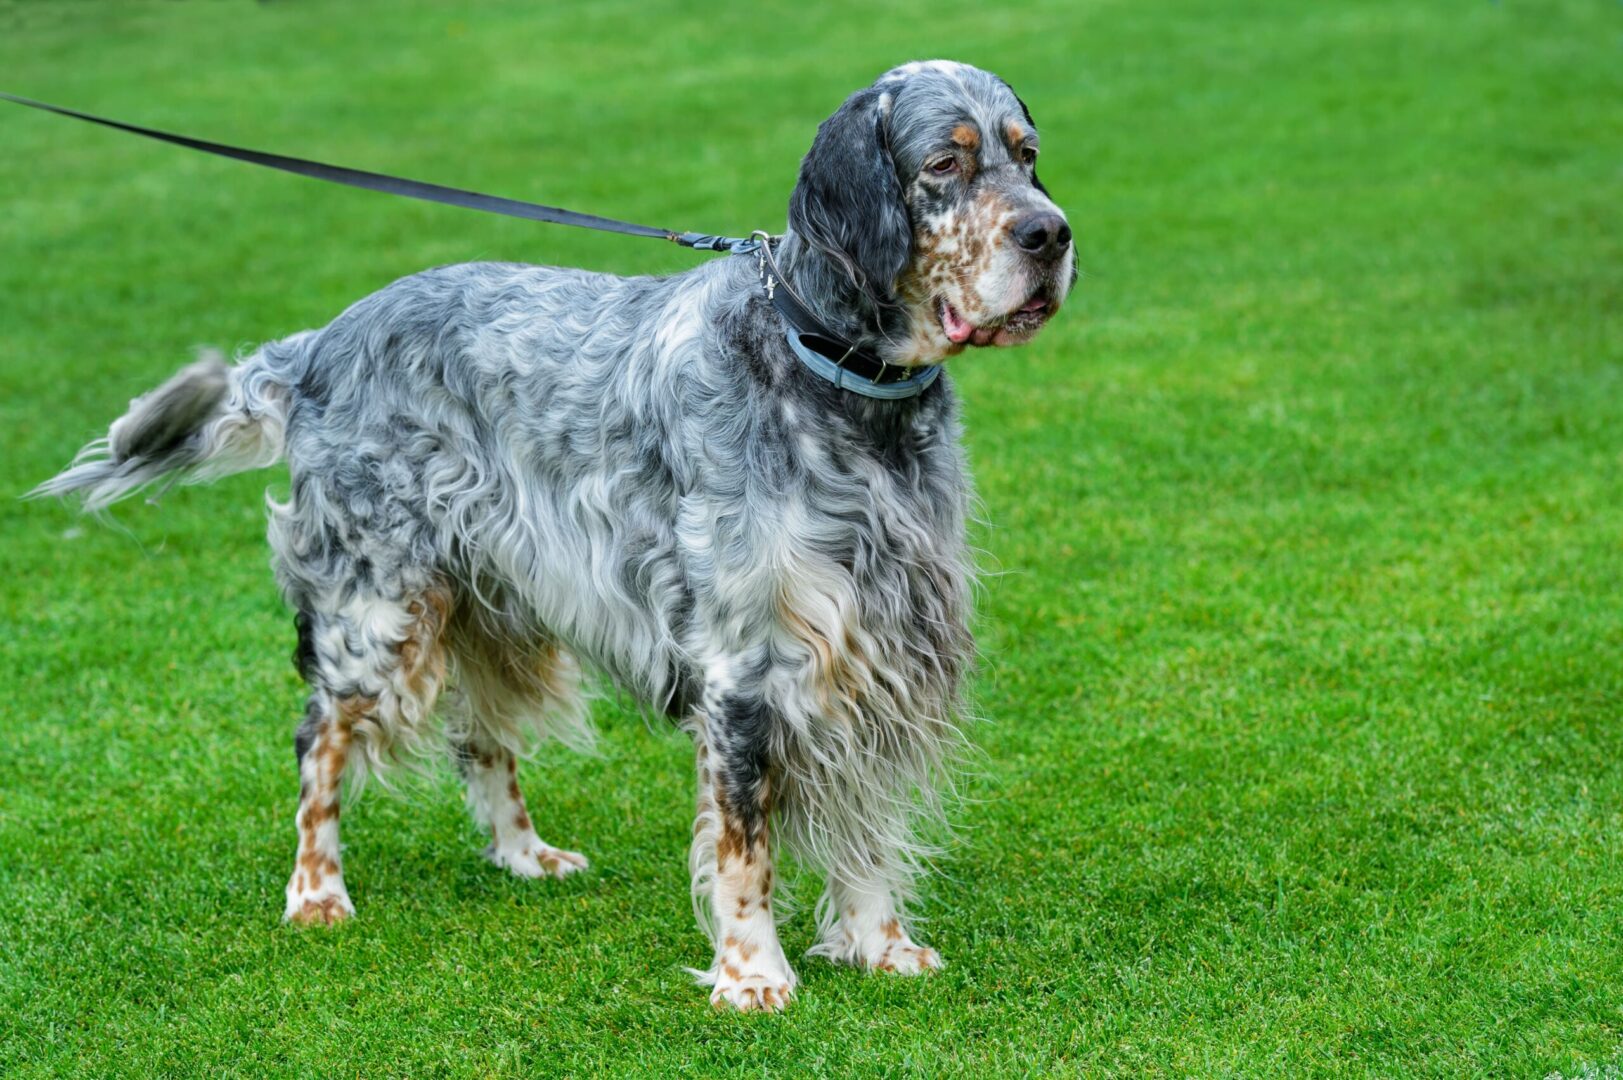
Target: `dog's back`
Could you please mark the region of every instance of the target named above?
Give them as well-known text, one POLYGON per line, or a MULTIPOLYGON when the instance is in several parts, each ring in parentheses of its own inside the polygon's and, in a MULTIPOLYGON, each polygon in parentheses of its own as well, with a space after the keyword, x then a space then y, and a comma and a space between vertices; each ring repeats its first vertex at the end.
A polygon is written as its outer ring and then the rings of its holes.
POLYGON ((352 305, 326 327, 263 346, 234 367, 206 357, 131 404, 130 411, 35 494, 79 494, 89 509, 100 509, 155 482, 198 482, 287 459, 294 498, 273 507, 272 534, 281 586, 295 611, 316 606, 363 575, 385 594, 420 592, 431 576, 500 610, 514 634, 540 626, 566 638, 645 700, 666 701, 674 691, 671 622, 658 616, 681 599, 658 600, 660 584, 676 574, 660 557, 672 547, 679 486, 693 487, 692 459, 725 416, 736 416, 737 388, 703 365, 705 295, 725 265, 712 263, 671 279, 637 279, 520 264, 475 263, 436 268, 400 280, 352 305))

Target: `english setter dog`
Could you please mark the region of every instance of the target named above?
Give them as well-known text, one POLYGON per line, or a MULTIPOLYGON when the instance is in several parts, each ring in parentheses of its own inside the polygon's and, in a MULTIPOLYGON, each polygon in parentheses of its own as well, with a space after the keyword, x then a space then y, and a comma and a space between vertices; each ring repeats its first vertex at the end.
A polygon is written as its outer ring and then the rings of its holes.
POLYGON ((961 740, 962 684, 973 658, 965 519, 971 495, 953 390, 938 365, 969 347, 1028 342, 1066 299, 1075 279, 1070 227, 1035 175, 1039 135, 1025 104, 995 75, 939 60, 900 66, 849 98, 819 129, 790 200, 787 231, 765 254, 722 256, 676 276, 626 278, 571 269, 488 263, 443 267, 407 277, 356 303, 328 325, 264 345, 232 366, 205 357, 140 399, 39 494, 79 493, 92 511, 162 478, 194 482, 287 459, 291 497, 270 504, 269 539, 279 586, 297 618, 296 666, 311 690, 295 740, 300 782, 295 866, 285 894, 287 920, 333 924, 354 914, 340 866, 339 783, 424 749, 430 732, 444 730, 495 863, 522 877, 562 877, 586 868, 586 858, 541 840, 516 781, 516 762, 542 738, 591 742, 582 672, 598 673, 683 726, 697 747, 697 816, 690 859, 694 905, 712 941, 711 1002, 743 1010, 783 1008, 797 984, 775 930, 774 857, 781 847, 826 875, 812 955, 908 975, 940 967, 939 955, 910 936, 905 911, 961 740), (771 294, 787 290, 801 303, 801 325, 793 325, 771 294), (849 371, 850 358, 877 358, 877 377, 849 371), (436 701, 448 687, 443 723, 430 723, 436 701))

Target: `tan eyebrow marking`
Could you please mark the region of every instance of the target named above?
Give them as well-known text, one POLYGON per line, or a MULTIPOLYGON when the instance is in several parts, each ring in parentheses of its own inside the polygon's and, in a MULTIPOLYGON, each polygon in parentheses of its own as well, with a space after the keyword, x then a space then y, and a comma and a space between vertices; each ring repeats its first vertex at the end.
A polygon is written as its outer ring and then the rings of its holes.
POLYGON ((1026 137, 1025 129, 1019 122, 1010 120, 1005 132, 1008 144, 1011 148, 1017 150, 1026 137))
POLYGON ((958 145, 973 151, 979 147, 980 141, 980 134, 976 128, 967 124, 961 124, 953 130, 951 135, 952 141, 958 145))

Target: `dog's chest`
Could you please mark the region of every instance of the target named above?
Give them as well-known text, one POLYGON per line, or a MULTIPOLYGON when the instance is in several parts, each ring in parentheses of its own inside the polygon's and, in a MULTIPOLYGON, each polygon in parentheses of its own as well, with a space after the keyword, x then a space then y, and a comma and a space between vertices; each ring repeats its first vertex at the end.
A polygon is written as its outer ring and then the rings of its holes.
POLYGON ((804 517, 790 508, 773 599, 772 638, 775 653, 789 660, 797 691, 783 700, 801 703, 807 729, 881 724, 918 711, 939 717, 951 713, 971 652, 968 599, 970 567, 963 527, 963 502, 966 498, 954 447, 949 461, 880 460, 865 456, 813 474, 804 494, 814 511, 804 517))
POLYGON ((794 694, 823 714, 871 711, 864 703, 904 685, 942 700, 951 697, 970 653, 968 598, 970 567, 963 527, 968 490, 955 432, 926 430, 908 446, 878 448, 842 436, 840 429, 805 425, 711 491, 704 507, 689 503, 690 564, 712 634, 729 648, 768 646, 800 689, 794 694))

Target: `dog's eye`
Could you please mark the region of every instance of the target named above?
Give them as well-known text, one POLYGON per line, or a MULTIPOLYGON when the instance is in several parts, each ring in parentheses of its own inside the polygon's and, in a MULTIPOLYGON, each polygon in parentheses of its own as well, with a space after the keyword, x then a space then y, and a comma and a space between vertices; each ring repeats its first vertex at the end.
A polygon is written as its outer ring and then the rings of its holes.
POLYGON ((1021 160, 1028 166, 1034 165, 1038 155, 1037 150, 1029 146, 1026 146, 1021 149, 1021 160))
POLYGON ((946 175, 958 170, 958 160, 952 156, 946 156, 931 163, 928 167, 931 172, 937 175, 946 175))

